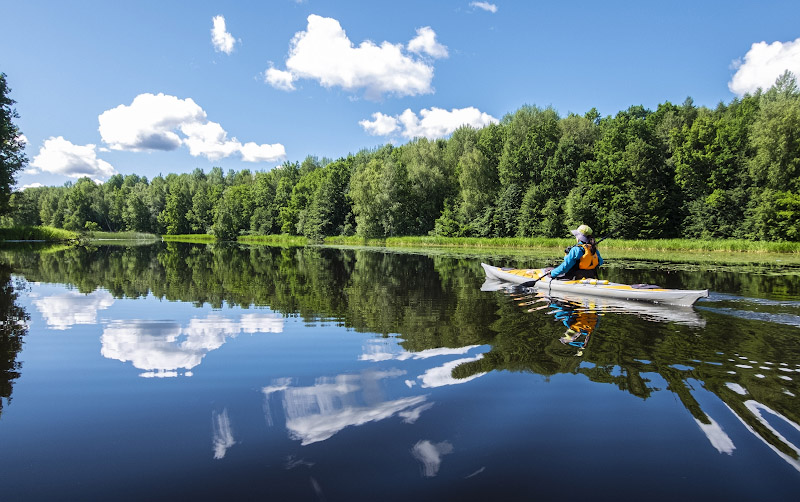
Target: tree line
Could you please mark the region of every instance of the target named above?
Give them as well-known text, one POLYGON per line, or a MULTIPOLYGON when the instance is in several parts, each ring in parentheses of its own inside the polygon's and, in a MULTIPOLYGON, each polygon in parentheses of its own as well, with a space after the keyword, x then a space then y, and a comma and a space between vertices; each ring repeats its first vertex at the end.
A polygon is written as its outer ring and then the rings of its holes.
POLYGON ((291 234, 317 239, 337 235, 357 235, 369 238, 410 235, 493 237, 564 236, 568 229, 585 222, 599 232, 612 231, 620 238, 735 238, 772 241, 800 241, 800 91, 795 77, 787 71, 772 88, 709 108, 695 105, 690 98, 680 105, 664 102, 654 111, 637 105, 603 118, 594 108, 584 115, 559 116, 555 109, 526 105, 496 123, 478 130, 463 126, 446 139, 417 139, 403 145, 364 150, 333 161, 309 156, 302 162, 289 162, 265 172, 212 170, 147 178, 136 175, 115 175, 101 185, 87 178, 59 187, 30 188, 10 194, 10 213, 3 217, 3 225, 45 225, 74 230, 136 231, 163 234, 211 233, 221 240, 231 240, 243 234, 291 234))

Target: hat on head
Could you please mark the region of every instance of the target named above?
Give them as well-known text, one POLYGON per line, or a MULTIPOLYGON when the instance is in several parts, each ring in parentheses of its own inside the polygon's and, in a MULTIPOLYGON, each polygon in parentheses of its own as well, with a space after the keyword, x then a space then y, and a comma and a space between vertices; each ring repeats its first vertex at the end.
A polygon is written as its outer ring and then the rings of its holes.
POLYGON ((592 229, 588 225, 582 224, 576 229, 570 231, 579 241, 588 243, 593 233, 592 229))

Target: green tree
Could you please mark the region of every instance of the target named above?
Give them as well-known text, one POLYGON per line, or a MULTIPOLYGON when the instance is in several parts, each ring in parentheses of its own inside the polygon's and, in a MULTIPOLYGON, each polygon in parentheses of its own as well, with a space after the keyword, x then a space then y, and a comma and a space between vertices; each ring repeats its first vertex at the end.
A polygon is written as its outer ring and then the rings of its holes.
POLYGON ((9 97, 10 91, 7 82, 5 73, 0 73, 0 214, 6 213, 9 209, 8 205, 15 179, 15 174, 25 166, 27 161, 24 151, 25 144, 20 131, 12 120, 20 116, 13 107, 15 101, 9 97))
POLYGON ((253 205, 252 194, 252 186, 248 184, 229 186, 223 194, 216 211, 212 232, 218 240, 229 241, 236 240, 240 234, 249 228, 253 205))

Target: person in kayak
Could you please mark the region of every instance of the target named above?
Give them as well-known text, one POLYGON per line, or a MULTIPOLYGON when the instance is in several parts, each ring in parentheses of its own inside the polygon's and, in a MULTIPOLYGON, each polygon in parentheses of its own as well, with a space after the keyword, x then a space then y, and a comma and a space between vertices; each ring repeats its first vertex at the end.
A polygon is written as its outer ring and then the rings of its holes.
POLYGON ((600 254, 596 248, 596 242, 592 235, 593 231, 589 226, 582 224, 576 229, 570 232, 576 237, 577 243, 571 247, 567 249, 563 262, 558 266, 551 270, 549 274, 552 279, 566 279, 570 280, 588 278, 593 279, 597 279, 597 268, 603 264, 603 260, 600 254))

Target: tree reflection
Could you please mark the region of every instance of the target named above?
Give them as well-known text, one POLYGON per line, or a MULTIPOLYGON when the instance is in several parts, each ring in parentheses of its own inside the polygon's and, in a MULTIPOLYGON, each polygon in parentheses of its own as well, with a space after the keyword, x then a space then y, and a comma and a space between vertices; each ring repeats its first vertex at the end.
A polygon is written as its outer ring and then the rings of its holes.
MULTIPOLYGON (((646 400, 665 389, 676 395, 714 447, 724 454, 736 450, 732 440, 701 405, 698 392, 712 392, 759 438, 797 466, 798 450, 780 430, 797 427, 800 420, 797 378, 800 362, 796 325, 743 316, 734 318, 723 310, 704 307, 684 309, 648 304, 614 304, 570 298, 544 298, 518 291, 481 291, 484 274, 477 262, 453 257, 387 253, 367 250, 306 247, 245 247, 218 245, 201 246, 172 243, 134 247, 95 247, 59 249, 48 252, 2 252, 12 269, 32 281, 73 284, 84 294, 103 287, 113 298, 146 296, 218 307, 223 305, 266 306, 280 315, 301 317, 307 324, 331 323, 358 331, 381 334, 388 343, 370 348, 362 357, 366 361, 420 357, 427 353, 464 353, 478 346, 490 347, 481 357, 465 357, 456 365, 435 367, 422 383, 431 386, 460 382, 493 371, 527 372, 549 377, 559 374, 578 374, 646 400)), ((762 292, 775 288, 788 295, 800 292, 798 276, 704 271, 643 271, 625 267, 608 269, 609 278, 620 282, 648 282, 688 288, 708 287, 713 290, 763 298, 762 292)), ((352 407, 332 413, 286 415, 298 439, 312 443, 355 421, 370 408, 352 407)), ((4 303, 6 359, 4 396, 10 396, 10 383, 19 371, 16 361, 27 317, 16 304, 6 271, 4 303)), ((172 362, 165 367, 189 367, 215 344, 183 348, 167 335, 152 347, 165 354, 178 352, 195 358, 183 365, 172 362)), ((290 390, 287 397, 312 396, 318 401, 331 397, 316 388, 290 390)), ((382 403, 388 415, 407 411, 422 403, 382 403)), ((800 311, 799 304, 758 307, 784 314, 800 311)), ((136 362, 135 354, 118 342, 119 358, 136 362)), ((719 306, 747 309, 746 304, 728 299, 719 306)), ((110 335, 131 335, 130 327, 110 335)))
POLYGON ((11 270, 7 265, 0 263, 0 315, 0 354, 0 416, 2 416, 3 406, 11 401, 14 380, 19 378, 22 364, 17 358, 22 348, 23 340, 28 331, 28 324, 29 316, 25 310, 17 304, 18 294, 11 279, 11 270))

